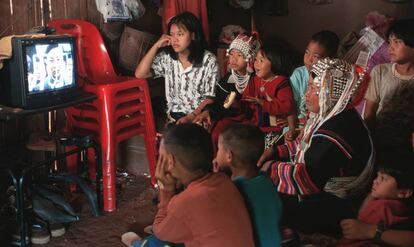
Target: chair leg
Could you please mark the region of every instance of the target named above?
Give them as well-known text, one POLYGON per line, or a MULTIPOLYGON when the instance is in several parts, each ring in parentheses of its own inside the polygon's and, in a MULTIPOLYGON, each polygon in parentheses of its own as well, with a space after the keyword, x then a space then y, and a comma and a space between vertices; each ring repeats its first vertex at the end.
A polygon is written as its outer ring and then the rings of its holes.
POLYGON ((151 184, 154 185, 156 184, 155 172, 156 166, 157 155, 156 136, 154 135, 150 135, 146 134, 144 137, 146 148, 147 157, 150 175, 151 175, 151 184))
MULTIPOLYGON (((95 161, 94 165, 95 170, 96 188, 97 199, 99 212, 101 212, 102 204, 101 188, 102 170, 102 155, 101 150, 98 143, 93 143, 92 148, 93 146, 93 151, 94 156, 93 160, 95 161)), ((89 152, 88 151, 88 155, 91 153, 93 152, 89 152)), ((93 159, 88 159, 88 161, 89 161, 93 159)))
POLYGON ((116 208, 116 166, 115 162, 114 153, 115 145, 111 143, 110 146, 113 146, 110 148, 102 146, 102 170, 103 188, 104 210, 107 212, 113 212, 116 208))

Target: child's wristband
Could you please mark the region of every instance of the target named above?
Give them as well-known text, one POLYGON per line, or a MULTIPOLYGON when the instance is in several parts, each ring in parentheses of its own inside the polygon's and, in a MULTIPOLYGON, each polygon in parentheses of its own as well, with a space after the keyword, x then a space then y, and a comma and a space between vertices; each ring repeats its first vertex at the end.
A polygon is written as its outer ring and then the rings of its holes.
POLYGON ((383 233, 385 229, 384 222, 382 221, 380 221, 377 226, 374 238, 373 237, 373 242, 377 244, 383 244, 382 238, 381 238, 383 233))

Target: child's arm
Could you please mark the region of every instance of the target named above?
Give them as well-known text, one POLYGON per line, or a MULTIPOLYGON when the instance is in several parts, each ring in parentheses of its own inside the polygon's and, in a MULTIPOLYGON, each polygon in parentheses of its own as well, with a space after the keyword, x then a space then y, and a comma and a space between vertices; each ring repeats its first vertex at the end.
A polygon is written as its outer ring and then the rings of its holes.
POLYGON ((193 112, 188 114, 185 116, 181 118, 177 121, 177 124, 190 123, 194 121, 196 117, 197 116, 199 115, 206 105, 211 104, 215 101, 214 100, 210 98, 205 98, 200 104, 193 112))
POLYGON ((299 132, 297 128, 298 118, 297 119, 297 115, 294 111, 294 113, 288 116, 287 118, 289 130, 288 131, 285 135, 285 139, 289 141, 291 141, 295 139, 298 136, 299 132))
MULTIPOLYGON (((377 225, 373 224, 366 224, 359 220, 353 219, 346 219, 341 221, 340 226, 341 224, 343 236, 348 239, 361 240, 373 240, 376 233, 377 225)), ((414 246, 414 231, 396 230, 385 230, 381 236, 381 241, 385 244, 396 246, 408 246, 406 247, 414 246)))
POLYGON ((381 100, 380 95, 381 87, 382 81, 383 83, 381 72, 381 66, 375 66, 371 72, 370 77, 370 81, 368 82, 368 86, 367 90, 365 94, 365 100, 366 100, 364 112, 364 118, 365 122, 370 130, 373 131, 375 128, 376 117, 376 113, 378 109, 380 100, 381 100))
POLYGON ((153 225, 154 234, 160 239, 164 241, 177 242, 176 240, 191 234, 187 229, 184 223, 179 218, 174 216, 174 209, 179 208, 182 206, 172 203, 171 202, 175 194, 176 181, 167 170, 168 163, 170 157, 161 155, 160 156, 157 163, 155 175, 157 179, 159 186, 159 194, 160 202, 158 205, 158 211, 155 217, 153 225))
POLYGON ((193 112, 183 117, 177 121, 177 124, 185 123, 189 123, 193 121, 197 115, 201 113, 205 106, 214 102, 215 92, 216 86, 218 82, 219 78, 219 74, 218 65, 217 61, 214 55, 210 53, 206 53, 205 57, 203 60, 203 66, 205 70, 204 75, 201 79, 204 85, 204 88, 202 94, 205 98, 197 107, 193 112))
MULTIPOLYGON (((267 161, 274 160, 287 160, 292 159, 295 154, 296 154, 301 141, 300 138, 297 138, 291 141, 287 141, 283 144, 279 145, 274 145, 271 147, 265 150, 259 159, 258 163, 257 164, 258 167, 262 167, 267 161)), ((262 169, 266 171, 268 169, 262 169)))
POLYGON ((378 104, 369 100, 366 100, 364 112, 364 120, 366 124, 371 131, 374 131, 376 122, 376 113, 379 106, 378 104))
POLYGON ((359 220, 355 219, 345 219, 340 222, 340 224, 342 231, 343 237, 347 239, 362 240, 370 240, 374 238, 376 230, 376 225, 373 225, 367 224, 359 220))
POLYGON ((137 67, 135 71, 135 77, 138 78, 147 78, 151 76, 150 71, 151 65, 159 49, 166 46, 170 45, 171 36, 164 34, 160 37, 160 38, 150 49, 145 55, 140 62, 137 67))
POLYGON ((290 87, 288 79, 280 85, 276 92, 272 95, 266 94, 266 99, 261 102, 263 107, 263 111, 276 116, 284 115, 288 115, 295 111, 295 106, 291 87, 290 87))
POLYGON ((409 247, 414 246, 414 231, 393 230, 385 230, 382 235, 381 240, 385 243, 394 246, 404 246, 409 247))

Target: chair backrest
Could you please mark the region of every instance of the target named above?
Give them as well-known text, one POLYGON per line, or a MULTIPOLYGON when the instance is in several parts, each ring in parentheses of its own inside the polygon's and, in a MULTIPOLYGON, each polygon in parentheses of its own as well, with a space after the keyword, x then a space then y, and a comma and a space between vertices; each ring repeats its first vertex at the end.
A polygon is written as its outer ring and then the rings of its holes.
POLYGON ((48 26, 53 28, 56 30, 56 34, 68 34, 76 38, 77 54, 77 73, 79 77, 91 83, 98 84, 104 84, 114 80, 116 76, 113 66, 102 38, 100 33, 96 26, 86 21, 75 19, 56 19, 48 23, 48 26))

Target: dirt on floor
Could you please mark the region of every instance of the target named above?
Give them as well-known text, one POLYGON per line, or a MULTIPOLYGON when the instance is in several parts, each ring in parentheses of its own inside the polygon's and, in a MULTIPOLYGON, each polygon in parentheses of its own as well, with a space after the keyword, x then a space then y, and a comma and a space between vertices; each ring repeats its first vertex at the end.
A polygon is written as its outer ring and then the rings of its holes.
POLYGON ((129 176, 118 177, 117 200, 117 207, 116 211, 109 213, 105 213, 98 217, 94 217, 87 202, 83 196, 75 197, 72 204, 77 205, 81 213, 81 217, 80 221, 68 225, 66 229, 66 234, 60 237, 52 238, 50 242, 45 245, 32 245, 35 246, 68 247, 87 247, 91 246, 110 247, 124 246, 121 242, 120 238, 123 233, 129 231, 133 231, 137 233, 141 236, 145 236, 143 229, 146 226, 152 224, 157 209, 152 199, 156 196, 157 192, 150 184, 149 178, 144 176, 129 176))
MULTIPOLYGON (((81 217, 80 221, 67 225, 65 235, 51 239, 51 241, 44 245, 32 245, 36 247, 44 246, 57 247, 93 247, 97 246, 104 247, 120 247, 124 246, 120 239, 122 234, 129 231, 132 231, 143 237, 147 236, 143 229, 152 223, 157 210, 156 204, 154 202, 157 192, 151 185, 148 176, 139 176, 127 175, 127 176, 117 176, 117 208, 114 212, 108 213, 104 213, 98 217, 94 217, 88 202, 82 194, 74 194, 71 203, 77 212, 80 212, 81 217)), ((300 242, 284 244, 281 246, 292 247, 296 246, 329 247, 336 245, 336 239, 331 238, 324 235, 315 233, 316 234, 306 235, 300 234, 300 242)))

